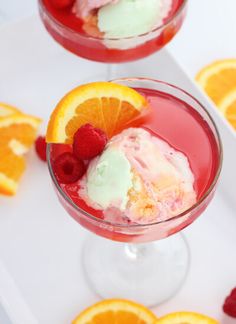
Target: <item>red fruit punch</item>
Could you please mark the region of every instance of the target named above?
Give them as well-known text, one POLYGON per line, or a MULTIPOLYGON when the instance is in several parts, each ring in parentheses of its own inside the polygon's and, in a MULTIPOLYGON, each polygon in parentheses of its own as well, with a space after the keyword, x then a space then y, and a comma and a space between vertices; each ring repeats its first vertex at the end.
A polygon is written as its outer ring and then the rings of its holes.
POLYGON ((51 0, 52 5, 56 8, 59 9, 64 9, 72 6, 74 2, 74 0, 51 0))
POLYGON ((96 128, 89 124, 84 125, 78 129, 74 136, 73 147, 73 152, 78 159, 88 160, 93 158, 100 154, 101 154, 105 147, 107 142, 107 137, 105 133, 100 129, 96 128))
POLYGON ((46 144, 45 137, 41 136, 39 136, 35 142, 35 149, 38 156, 42 161, 46 161, 46 144))
POLYGON ((67 152, 65 152, 57 157, 54 162, 53 165, 53 169, 55 173, 56 176, 60 182, 66 184, 73 183, 80 179, 84 174, 86 170, 86 168, 84 162, 76 157, 73 153, 67 152))

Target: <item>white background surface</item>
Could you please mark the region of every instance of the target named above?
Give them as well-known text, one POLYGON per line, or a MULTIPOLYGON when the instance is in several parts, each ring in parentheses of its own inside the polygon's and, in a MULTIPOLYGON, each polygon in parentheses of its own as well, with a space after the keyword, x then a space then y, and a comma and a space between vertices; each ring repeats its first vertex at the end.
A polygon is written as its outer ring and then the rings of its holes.
MULTIPOLYGON (((236 7, 236 0, 189 0, 189 10, 187 18, 181 31, 176 37, 169 47, 172 53, 192 77, 205 64, 213 60, 228 57, 232 57, 236 56, 236 44, 235 40, 236 32, 236 21, 235 17, 236 7)), ((9 1, 0 0, 0 24, 2 24, 21 19, 36 12, 36 2, 32 0, 26 0, 22 1, 16 0, 7 0, 9 1)), ((8 322, 0 310, 0 324, 8 322)))

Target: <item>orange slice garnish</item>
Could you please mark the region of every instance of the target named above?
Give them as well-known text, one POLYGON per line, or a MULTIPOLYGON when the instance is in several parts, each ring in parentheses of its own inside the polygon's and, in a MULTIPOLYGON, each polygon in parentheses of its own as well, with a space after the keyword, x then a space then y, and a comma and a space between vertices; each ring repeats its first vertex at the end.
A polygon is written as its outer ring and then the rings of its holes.
POLYGON ((21 113, 20 110, 15 107, 12 106, 5 103, 0 102, 0 117, 2 117, 7 116, 12 114, 21 113))
POLYGON ((205 67, 197 74, 196 79, 198 83, 204 90, 217 106, 221 100, 231 91, 235 88, 236 84, 236 59, 227 59, 223 60, 217 61, 205 67))
POLYGON ((158 319, 157 324, 219 324, 219 322, 215 320, 204 315, 192 312, 177 312, 175 313, 169 314, 158 319))
POLYGON ((128 122, 137 117, 147 104, 145 98, 133 89, 122 85, 108 82, 96 82, 77 87, 67 94, 58 104, 51 116, 48 126, 46 138, 47 142, 56 143, 72 143, 74 134, 78 128, 87 123, 104 130, 109 137, 121 130, 128 122))
POLYGON ((155 315, 149 310, 143 306, 130 301, 124 300, 114 299, 112 300, 105 300, 94 305, 88 308, 78 315, 76 319, 72 321, 72 324, 86 324, 84 323, 92 324, 96 324, 100 323, 103 324, 132 324, 136 323, 143 324, 152 324, 157 323, 157 319, 155 315))
POLYGON ((35 117, 19 113, 17 114, 10 114, 5 117, 0 117, 0 193, 7 195, 14 195, 16 192, 18 187, 19 181, 25 169, 25 160, 23 154, 27 152, 32 145, 34 143, 41 120, 35 117))

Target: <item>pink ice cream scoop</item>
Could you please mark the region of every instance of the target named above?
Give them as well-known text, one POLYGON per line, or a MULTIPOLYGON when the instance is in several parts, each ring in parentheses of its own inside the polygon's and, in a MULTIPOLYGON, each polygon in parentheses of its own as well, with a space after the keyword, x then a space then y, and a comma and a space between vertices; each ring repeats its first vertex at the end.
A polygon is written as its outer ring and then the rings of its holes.
POLYGON ((115 3, 119 0, 76 0, 73 9, 73 11, 78 17, 83 19, 89 16, 91 12, 95 9, 101 8, 102 7, 108 4, 115 3))

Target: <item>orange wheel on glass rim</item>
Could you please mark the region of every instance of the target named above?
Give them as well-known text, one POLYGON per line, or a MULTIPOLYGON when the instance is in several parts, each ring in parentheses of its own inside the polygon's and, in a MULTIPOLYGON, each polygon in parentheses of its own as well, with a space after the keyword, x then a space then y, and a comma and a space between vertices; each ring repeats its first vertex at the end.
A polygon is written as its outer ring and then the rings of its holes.
POLYGON ((97 303, 90 307, 85 310, 80 314, 72 322, 72 324, 95 324, 99 323, 104 324, 132 324, 136 323, 143 324, 157 324, 157 318, 150 310, 143 306, 139 304, 126 300, 114 299, 109 300, 105 300, 97 303))
POLYGON ((122 85, 109 82, 94 82, 77 87, 67 94, 62 99, 58 104, 51 116, 48 126, 46 138, 47 142, 52 143, 72 143, 74 134, 78 128, 87 123, 104 130, 109 138, 123 128, 126 124, 139 115, 142 109, 146 107, 147 104, 145 98, 133 89, 122 85))

